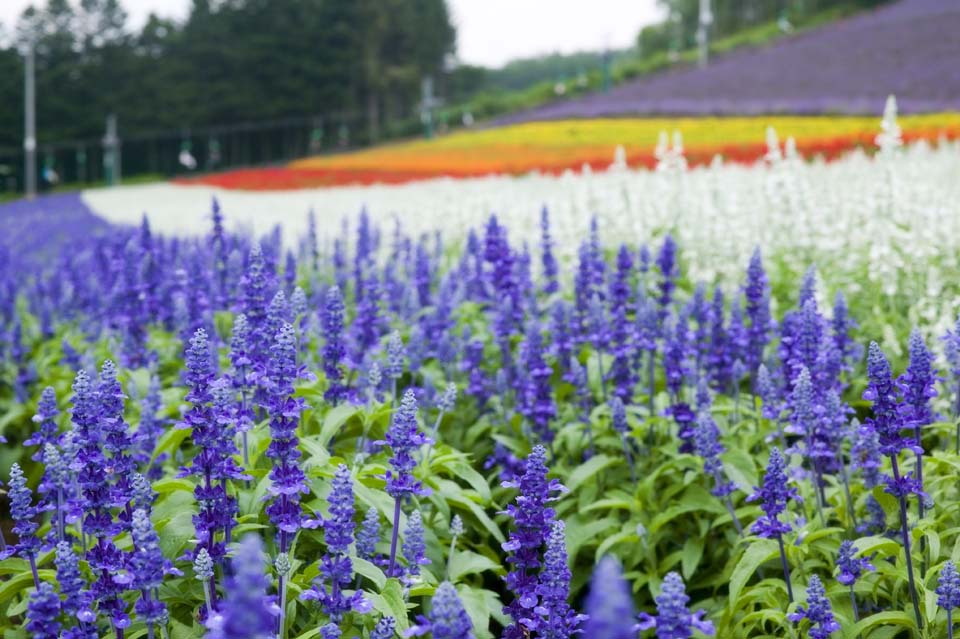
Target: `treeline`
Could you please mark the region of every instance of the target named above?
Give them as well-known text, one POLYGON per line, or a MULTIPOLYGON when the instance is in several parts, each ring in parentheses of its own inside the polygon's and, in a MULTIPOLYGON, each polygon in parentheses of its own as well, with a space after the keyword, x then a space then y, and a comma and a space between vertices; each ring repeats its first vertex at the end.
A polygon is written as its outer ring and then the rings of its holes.
POLYGON ((392 122, 417 121, 424 77, 434 77, 440 89, 444 70, 455 47, 455 33, 445 0, 194 0, 188 19, 182 25, 152 15, 140 31, 130 30, 121 0, 82 0, 76 8, 65 0, 47 0, 45 5, 26 10, 16 25, 3 25, 9 43, 0 52, 0 146, 19 147, 22 134, 23 59, 21 53, 26 42, 35 42, 39 142, 97 138, 103 134, 105 116, 116 113, 122 135, 302 116, 325 115, 354 123, 352 136, 377 139, 392 122))

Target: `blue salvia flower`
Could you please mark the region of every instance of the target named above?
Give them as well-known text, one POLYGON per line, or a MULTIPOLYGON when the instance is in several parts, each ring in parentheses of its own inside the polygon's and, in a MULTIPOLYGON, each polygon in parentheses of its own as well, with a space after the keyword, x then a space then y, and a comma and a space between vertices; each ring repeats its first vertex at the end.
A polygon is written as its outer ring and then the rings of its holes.
POLYGON ((509 554, 507 561, 512 567, 506 578, 507 586, 515 596, 513 600, 503 611, 510 615, 513 621, 505 630, 503 639, 520 639, 527 624, 533 620, 534 609, 538 604, 538 575, 541 565, 540 551, 549 535, 555 512, 547 505, 556 498, 555 494, 565 490, 558 480, 547 480, 546 449, 538 444, 526 460, 522 475, 512 481, 504 481, 501 485, 520 489, 515 502, 507 506, 506 513, 513 519, 515 526, 508 541, 501 545, 509 554))
POLYGON ((55 512, 54 529, 57 541, 61 541, 66 538, 65 526, 67 514, 66 498, 75 491, 68 462, 64 460, 56 446, 47 442, 44 447, 43 454, 44 474, 38 491, 46 496, 44 509, 51 509, 55 512))
POLYGON ((386 443, 390 445, 393 454, 389 460, 392 469, 386 472, 386 492, 395 499, 395 508, 389 567, 389 572, 393 574, 396 564, 396 547, 399 531, 399 522, 402 500, 414 495, 424 495, 430 492, 422 486, 421 482, 414 477, 412 472, 417 463, 412 453, 423 445, 431 442, 418 428, 417 415, 418 407, 416 398, 412 389, 407 389, 386 433, 386 443))
MULTIPOLYGON (((232 439, 221 422, 224 404, 229 402, 227 394, 233 390, 222 381, 218 381, 215 392, 211 356, 211 349, 205 329, 196 330, 187 350, 185 360, 186 367, 185 380, 189 388, 185 400, 191 404, 177 427, 191 429, 191 436, 197 452, 189 465, 180 470, 179 476, 193 475, 199 478, 194 494, 198 504, 198 513, 192 517, 198 543, 196 550, 204 547, 215 562, 220 562, 225 554, 225 545, 235 522, 234 516, 237 511, 236 499, 226 491, 226 481, 238 475, 232 457, 237 451, 232 439), (218 539, 218 533, 223 531, 224 539, 218 539), (213 408, 216 393, 218 408, 213 408)), ((188 552, 183 558, 192 560, 193 554, 188 552)))
POLYGON ((635 382, 632 361, 634 356, 633 327, 628 318, 630 309, 631 287, 630 279, 633 273, 632 254, 625 245, 621 245, 617 258, 617 267, 610 288, 610 305, 611 309, 610 328, 610 344, 613 357, 609 375, 613 388, 613 393, 626 403, 632 399, 635 382))
POLYGON ((852 587, 855 583, 865 571, 874 571, 875 568, 868 557, 856 557, 858 550, 852 541, 848 540, 843 540, 839 548, 837 562, 838 573, 837 580, 840 584, 852 587))
POLYGON ((250 250, 246 271, 240 283, 241 291, 239 310, 245 315, 249 330, 249 356, 255 366, 262 366, 266 360, 269 346, 273 336, 267 330, 266 322, 267 318, 267 298, 269 285, 263 251, 259 244, 254 244, 250 250))
POLYGON ((534 611, 541 617, 537 621, 537 626, 540 636, 551 639, 568 639, 575 634, 584 617, 576 613, 568 604, 571 574, 567 564, 568 558, 566 544, 564 521, 554 521, 546 543, 546 549, 544 555, 544 566, 537 589, 540 599, 540 604, 534 611))
POLYGON ((680 442, 680 452, 688 453, 693 452, 693 443, 695 414, 687 403, 683 401, 683 389, 685 380, 691 373, 690 367, 691 355, 688 326, 686 311, 681 311, 674 324, 665 326, 663 364, 666 384, 671 400, 671 404, 667 412, 677 425, 677 431, 680 442))
POLYGON ((73 386, 74 397, 71 411, 75 437, 78 445, 75 458, 80 493, 76 498, 77 504, 71 509, 83 513, 82 531, 84 535, 95 540, 95 544, 87 550, 86 558, 93 572, 97 577, 91 589, 92 598, 99 602, 99 611, 108 617, 116 630, 126 628, 130 622, 126 612, 126 606, 120 598, 126 588, 122 581, 114 579, 112 575, 120 573, 126 568, 124 557, 111 539, 117 530, 112 513, 114 503, 110 486, 107 482, 104 472, 107 462, 101 449, 103 433, 100 427, 100 408, 94 387, 86 372, 82 370, 77 373, 73 386))
POLYGON ((525 341, 521 345, 522 364, 526 373, 526 379, 520 391, 521 411, 540 441, 548 443, 552 442, 554 434, 550 426, 552 421, 556 416, 556 406, 550 381, 553 373, 552 368, 544 361, 542 338, 540 326, 533 320, 527 328, 525 341))
POLYGON ((422 616, 418 617, 417 624, 409 629, 404 636, 421 636, 430 632, 432 639, 474 639, 472 623, 454 586, 445 580, 437 588, 434 594, 429 618, 422 616))
POLYGON ((267 307, 265 325, 265 331, 268 336, 275 336, 285 323, 290 323, 292 319, 289 303, 282 289, 279 289, 276 293, 267 307))
POLYGON ((665 319, 669 312, 679 270, 677 262, 677 247, 671 235, 667 234, 656 258, 656 262, 660 275, 658 304, 660 308, 659 315, 661 322, 665 319))
POLYGON ((383 332, 384 322, 381 312, 381 305, 382 291, 376 271, 372 266, 365 267, 365 276, 363 280, 362 295, 356 305, 356 314, 351 326, 352 350, 350 354, 351 362, 356 369, 371 348, 378 343, 383 332))
MULTIPOLYGON (((919 331, 914 327, 909 339, 909 364, 906 370, 897 380, 897 384, 903 396, 903 404, 900 414, 913 426, 916 446, 922 451, 922 428, 936 421, 937 417, 931 406, 931 400, 937 396, 936 384, 939 379, 935 368, 933 355, 927 348, 919 331)), ((920 489, 923 490, 923 452, 917 452, 916 476, 920 489)), ((919 503, 919 517, 924 517, 924 504, 922 498, 919 503)))
POLYGON ((485 343, 479 339, 472 339, 465 344, 461 368, 468 373, 468 383, 466 392, 476 400, 478 406, 482 408, 490 397, 490 382, 483 368, 485 343))
POLYGON ((550 227, 549 214, 545 205, 541 211, 541 218, 540 222, 541 234, 541 247, 542 255, 541 259, 544 283, 543 292, 546 295, 550 295, 559 291, 559 285, 557 277, 558 273, 558 265, 552 251, 553 243, 550 234, 550 227))
POLYGON ((226 579, 225 596, 215 614, 207 619, 207 639, 268 639, 276 636, 276 618, 279 613, 274 598, 266 594, 271 582, 264 572, 266 560, 260 539, 256 535, 248 534, 241 541, 231 565, 234 573, 226 579))
POLYGON ((69 618, 75 618, 81 626, 92 623, 96 618, 96 614, 91 610, 92 595, 86 588, 87 583, 81 574, 79 566, 79 560, 72 547, 71 543, 67 541, 62 541, 57 544, 55 557, 56 575, 60 590, 60 594, 63 598, 62 611, 69 618))
POLYGON ((213 579, 213 560, 207 552, 207 548, 202 548, 195 553, 193 561, 193 578, 203 583, 203 597, 207 607, 208 615, 213 609, 213 591, 210 586, 210 580, 213 579))
POLYGON ((32 455, 31 460, 40 461, 43 455, 43 451, 46 444, 59 444, 59 429, 57 421, 59 413, 55 391, 52 387, 48 386, 43 390, 37 406, 37 412, 31 420, 38 425, 37 430, 27 439, 23 442, 23 446, 38 446, 39 450, 32 455))
POLYGON ((948 639, 953 639, 953 621, 952 614, 954 609, 960 606, 960 576, 953 561, 947 560, 941 569, 938 579, 938 584, 935 591, 938 596, 937 605, 946 611, 947 617, 947 621, 948 639))
POLYGON ((152 485, 148 479, 143 475, 139 473, 135 473, 131 482, 132 500, 134 509, 141 509, 145 511, 149 517, 151 514, 153 505, 157 498, 157 494, 153 489, 152 485))
POLYGON ((779 395, 779 392, 766 366, 761 363, 757 374, 756 391, 762 402, 762 416, 766 419, 778 422, 782 411, 782 406, 779 395))
POLYGON ((395 627, 396 623, 394 618, 389 616, 383 616, 376 624, 370 635, 370 639, 393 639, 395 635, 395 627))
POLYGON ((753 375, 763 360, 765 348, 769 341, 769 333, 772 327, 769 305, 770 292, 768 280, 763 267, 760 249, 756 248, 752 255, 748 266, 746 284, 744 288, 744 295, 746 302, 746 314, 750 321, 749 327, 747 331, 748 345, 746 355, 746 364, 753 375))
MULTIPOLYGON (((955 416, 960 415, 960 317, 958 317, 952 331, 948 330, 945 335, 941 338, 944 344, 944 349, 945 355, 950 371, 954 385, 954 392, 953 411, 955 416)), ((957 451, 960 454, 960 424, 958 424, 957 451)))
POLYGON ((356 548, 357 556, 378 565, 382 563, 382 558, 377 551, 376 546, 381 541, 380 522, 380 518, 379 513, 376 507, 371 506, 367 511, 356 538, 356 548))
POLYGON ((286 553, 293 538, 301 527, 313 527, 317 523, 304 517, 300 504, 300 496, 309 492, 305 475, 299 464, 299 441, 296 433, 301 412, 307 407, 303 398, 294 397, 294 382, 304 374, 296 363, 296 339, 293 327, 286 322, 276 335, 271 351, 269 371, 269 402, 271 442, 265 455, 274 461, 269 474, 271 499, 265 511, 278 532, 280 553, 286 553))
POLYGON ((862 346, 853 341, 851 334, 857 327, 856 323, 849 315, 845 298, 842 293, 838 291, 835 298, 831 323, 831 334, 835 350, 839 355, 842 372, 851 372, 855 363, 859 361, 862 354, 862 346))
POLYGON ((49 583, 43 582, 38 585, 36 590, 30 594, 26 613, 27 621, 25 628, 33 639, 60 639, 61 624, 59 620, 60 612, 60 600, 49 583))
POLYGON ((628 439, 630 431, 630 427, 627 420, 626 409, 622 400, 614 394, 609 401, 609 405, 611 416, 611 424, 614 429, 620 436, 624 453, 630 470, 632 481, 636 481, 635 469, 628 439))
POLYGON ((332 286, 327 290, 322 317, 322 328, 324 339, 324 345, 322 353, 323 365, 327 380, 328 386, 324 394, 325 401, 335 405, 345 400, 348 395, 348 388, 344 383, 344 374, 342 368, 342 361, 345 354, 345 348, 343 340, 344 322, 344 305, 340 287, 332 286))
POLYGON ((407 524, 404 530, 402 552, 407 564, 403 579, 406 584, 411 585, 420 574, 420 566, 431 564, 430 560, 425 557, 426 547, 424 537, 424 530, 421 513, 415 509, 407 518, 407 524))
POLYGON ((386 491, 392 496, 399 499, 412 495, 425 495, 422 483, 413 477, 412 471, 416 464, 412 452, 430 441, 419 429, 417 419, 418 407, 415 392, 408 388, 386 434, 386 443, 390 445, 393 455, 389 460, 394 471, 388 471, 386 476, 387 482, 386 491))
POLYGON ((162 624, 167 615, 165 604, 153 595, 163 582, 164 574, 174 572, 172 565, 164 559, 159 546, 159 538, 146 512, 138 509, 134 511, 131 531, 133 540, 133 550, 130 560, 130 569, 133 576, 133 586, 141 591, 141 598, 135 603, 135 609, 139 617, 146 622, 148 629, 148 636, 153 637, 153 625, 162 624))
POLYGON ((725 302, 722 288, 718 284, 714 289, 710 314, 709 340, 705 345, 707 349, 706 362, 706 367, 711 384, 716 388, 722 390, 728 390, 732 382, 732 367, 735 358, 731 347, 729 334, 725 322, 725 302))
POLYGON ((250 326, 244 313, 235 316, 232 331, 229 357, 231 364, 231 377, 234 389, 238 392, 239 396, 236 413, 236 430, 241 433, 244 467, 250 467, 248 437, 248 432, 254 427, 254 419, 253 408, 251 403, 255 387, 259 378, 259 370, 254 367, 250 330, 250 326))
POLYGON ((40 583, 36 565, 36 554, 41 545, 36 533, 39 526, 34 520, 38 513, 36 508, 32 503, 32 495, 19 464, 13 463, 10 470, 10 474, 8 495, 11 518, 14 522, 13 530, 18 537, 18 543, 7 548, 4 555, 17 554, 28 559, 33 573, 35 587, 39 588, 40 583))
POLYGON ((751 531, 761 537, 777 539, 779 547, 782 567, 789 600, 792 604, 793 596, 789 566, 786 556, 782 536, 791 530, 790 524, 780 520, 780 515, 786 511, 788 501, 800 499, 796 489, 788 486, 788 477, 786 471, 787 463, 778 447, 773 447, 771 450, 762 488, 757 487, 747 501, 761 500, 761 509, 765 513, 752 524, 751 531))
POLYGON ((798 495, 795 488, 788 486, 787 463, 779 448, 772 446, 762 488, 758 486, 747 501, 761 501, 761 508, 765 514, 759 518, 752 526, 752 531, 760 537, 769 538, 778 538, 791 530, 790 524, 779 520, 780 515, 786 511, 788 501, 798 499, 798 495))
POLYGON ((322 521, 326 551, 320 561, 319 576, 311 588, 301 595, 301 599, 318 601, 325 613, 337 625, 342 619, 344 614, 351 610, 366 612, 370 610, 370 604, 359 590, 348 596, 343 589, 353 580, 353 569, 349 554, 349 547, 353 540, 354 495, 350 470, 346 465, 342 464, 337 467, 328 499, 330 516, 322 521))
MULTIPOLYGON (((704 459, 704 471, 715 481, 710 493, 717 497, 724 498, 730 495, 736 488, 735 484, 725 477, 723 466, 720 456, 726 451, 720 440, 720 431, 709 411, 702 411, 697 418, 694 442, 696 454, 704 459)), ((734 522, 739 529, 739 523, 734 515, 734 522)))
MULTIPOLYGON (((124 420, 124 401, 126 397, 117 378, 117 368, 111 360, 106 360, 103 364, 95 392, 100 404, 100 418, 99 427, 103 438, 102 447, 106 457, 106 468, 110 474, 116 477, 111 493, 114 504, 127 504, 131 494, 131 481, 136 469, 136 464, 131 454, 133 442, 128 426, 124 420)), ((128 507, 122 518, 125 525, 129 525, 130 513, 128 507)))
POLYGON ((689 598, 685 591, 685 585, 680 575, 675 572, 669 572, 665 577, 662 584, 660 594, 656 596, 657 613, 655 617, 643 612, 639 615, 640 623, 636 626, 641 630, 655 628, 657 639, 688 639, 693 636, 693 631, 697 630, 707 636, 713 636, 715 630, 712 623, 703 619, 706 614, 704 610, 700 610, 695 613, 691 613, 687 606, 689 598))
POLYGON ((303 329, 303 323, 307 318, 308 306, 308 302, 306 294, 302 287, 296 285, 290 299, 290 308, 292 317, 296 320, 300 326, 301 330, 303 329))
POLYGON ((340 639, 342 632, 337 624, 331 622, 321 627, 320 632, 321 639, 340 639))
POLYGON ((699 281, 692 297, 687 305, 687 312, 689 316, 696 324, 696 330, 692 332, 692 355, 694 362, 694 370, 698 376, 705 371, 706 362, 710 345, 708 337, 711 329, 712 306, 707 301, 705 284, 699 281))
POLYGON ((893 381, 889 362, 876 342, 870 342, 867 364, 867 371, 869 382, 863 393, 863 399, 872 402, 873 416, 866 422, 874 428, 879 438, 880 452, 885 455, 898 455, 905 447, 921 455, 922 451, 913 440, 902 436, 904 425, 898 405, 897 389, 893 381))
POLYGON ((631 620, 634 618, 634 607, 628 583, 624 579, 619 562, 613 557, 608 555, 603 557, 594 569, 589 592, 585 605, 586 620, 582 635, 591 639, 636 639, 637 630, 631 620))
POLYGON ((840 624, 835 621, 830 604, 823 584, 818 576, 811 575, 807 590, 807 606, 798 606, 797 611, 787 616, 794 624, 804 619, 809 621, 808 635, 812 639, 826 639, 833 633, 841 630, 840 624))
POLYGON ((393 381, 394 387, 399 379, 403 374, 406 367, 406 363, 407 353, 402 339, 399 332, 395 330, 389 335, 387 346, 387 360, 383 370, 384 375, 393 381))

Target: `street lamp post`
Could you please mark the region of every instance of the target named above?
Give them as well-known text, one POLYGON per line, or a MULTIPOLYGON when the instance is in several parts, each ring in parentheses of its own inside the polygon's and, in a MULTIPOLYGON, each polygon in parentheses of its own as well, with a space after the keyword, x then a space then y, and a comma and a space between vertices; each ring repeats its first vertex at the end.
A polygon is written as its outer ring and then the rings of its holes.
POLYGON ((699 7, 699 13, 698 28, 696 36, 697 40, 699 53, 698 58, 700 68, 707 67, 709 54, 709 29, 713 22, 713 18, 710 0, 700 0, 699 7))
POLYGON ((36 138, 35 84, 35 51, 33 43, 28 43, 25 55, 24 105, 25 115, 24 123, 25 127, 23 144, 24 152, 24 192, 29 199, 35 197, 37 189, 36 152, 37 143, 36 138))

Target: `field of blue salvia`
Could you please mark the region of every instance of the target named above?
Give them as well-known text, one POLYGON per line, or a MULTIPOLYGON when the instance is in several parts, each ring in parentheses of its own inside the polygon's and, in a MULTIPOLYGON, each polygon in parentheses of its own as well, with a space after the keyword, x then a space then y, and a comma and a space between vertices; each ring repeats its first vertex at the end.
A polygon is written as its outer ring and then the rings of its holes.
MULTIPOLYGON (((956 417, 960 399, 960 325, 944 330, 957 259, 944 251, 884 272, 933 229, 901 226, 891 207, 906 189, 931 204, 951 186, 899 179, 914 166, 957 166, 957 147, 948 144, 844 160, 881 179, 848 181, 849 191, 818 191, 807 172, 831 170, 774 158, 761 169, 711 169, 689 179, 715 198, 697 210, 728 207, 742 192, 724 190, 711 171, 761 171, 772 202, 797 213, 811 210, 805 193, 850 211, 857 200, 877 215, 849 241, 856 255, 811 244, 822 232, 795 216, 795 234, 751 245, 735 224, 699 257, 708 229, 679 217, 640 236, 581 214, 582 227, 557 235, 550 207, 537 216, 537 239, 492 215, 449 236, 360 213, 341 224, 310 218, 301 237, 228 232, 216 201, 204 235, 188 239, 119 224, 47 254, 41 265, 5 255, 0 270, 0 428, 8 505, 0 570, 0 627, 7 639, 411 637, 494 639, 769 637, 872 639, 952 637, 952 612, 960 603, 960 538, 955 477, 960 465, 956 417)), ((653 209, 678 210, 685 173, 668 174, 653 209)), ((850 216, 837 214, 831 230, 853 226, 850 216)))

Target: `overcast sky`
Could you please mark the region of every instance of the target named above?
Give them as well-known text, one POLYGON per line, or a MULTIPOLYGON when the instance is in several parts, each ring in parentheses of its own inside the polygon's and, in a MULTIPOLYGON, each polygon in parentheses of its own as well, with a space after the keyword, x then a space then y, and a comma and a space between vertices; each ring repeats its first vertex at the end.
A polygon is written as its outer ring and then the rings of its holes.
MULTIPOLYGON (((661 16, 654 0, 448 0, 458 32, 458 52, 461 62, 490 66, 499 66, 512 59, 559 51, 568 53, 580 50, 596 50, 608 46, 616 48, 630 46, 641 27, 657 20, 661 16)), ((191 0, 120 0, 130 16, 130 25, 137 28, 143 24, 150 12, 176 19, 186 19, 191 0)), ((19 14, 30 4, 45 4, 45 0, 0 0, 0 21, 8 35, 19 14)))

